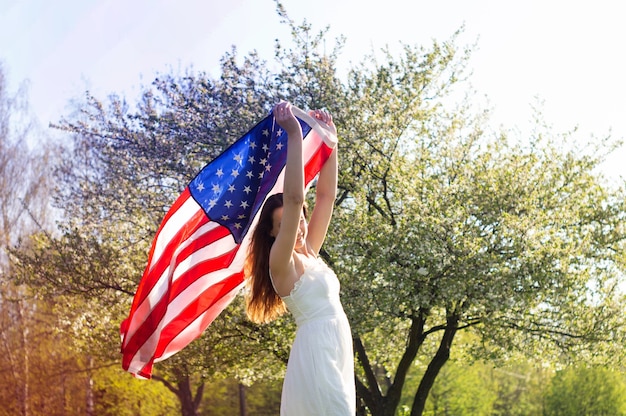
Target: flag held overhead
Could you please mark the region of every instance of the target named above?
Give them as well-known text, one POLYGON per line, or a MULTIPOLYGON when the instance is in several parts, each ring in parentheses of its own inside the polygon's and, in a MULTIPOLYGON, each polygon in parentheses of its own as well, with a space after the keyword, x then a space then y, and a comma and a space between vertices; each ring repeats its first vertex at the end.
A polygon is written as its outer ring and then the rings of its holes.
MULTIPOLYGON (((244 284, 243 267, 248 245, 248 231, 254 228, 257 214, 268 196, 282 191, 286 158, 287 136, 270 114, 202 169, 181 194, 165 216, 152 243, 147 265, 135 295, 128 318, 121 325, 123 368, 138 377, 151 378, 154 363, 163 360, 181 350, 200 335, 234 298, 244 284)), ((337 139, 326 126, 303 111, 294 107, 294 112, 302 127, 306 186, 312 181, 332 152, 337 139)))

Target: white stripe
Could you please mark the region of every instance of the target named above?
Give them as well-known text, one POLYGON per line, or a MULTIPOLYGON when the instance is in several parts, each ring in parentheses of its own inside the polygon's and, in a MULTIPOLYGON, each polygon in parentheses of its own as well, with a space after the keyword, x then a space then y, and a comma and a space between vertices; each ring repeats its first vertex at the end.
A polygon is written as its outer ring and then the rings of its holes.
POLYGON ((180 351, 192 341, 199 337, 206 329, 214 319, 211 315, 218 316, 224 308, 228 306, 246 283, 242 283, 225 295, 209 309, 200 315, 182 331, 178 335, 172 339, 164 351, 162 356, 156 359, 155 362, 161 361, 180 351))
MULTIPOLYGON (((165 316, 159 322, 156 329, 144 343, 139 348, 132 360, 128 371, 134 373, 138 371, 153 357, 161 335, 162 329, 170 323, 191 303, 197 299, 200 294, 210 287, 220 282, 237 271, 227 268, 213 272, 201 277, 188 287, 173 300, 168 305, 165 316), (136 369, 131 371, 131 367, 136 369)), ((229 299, 230 302, 239 289, 237 288, 232 295, 229 299)), ((132 336, 129 331, 126 340, 128 341, 132 336)), ((149 308, 148 302, 144 302, 141 306, 145 305, 149 308)), ((134 316, 138 316, 139 309, 134 316)), ((222 302, 217 303, 222 305, 222 302)))
MULTIPOLYGON (((135 371, 127 370, 136 373, 154 356, 160 337, 163 328, 173 321, 188 305, 197 299, 200 294, 210 287, 239 271, 226 268, 219 270, 201 277, 186 289, 169 304, 165 315, 161 320, 153 333, 140 347, 131 362, 131 366, 136 369, 135 371)), ((238 292, 243 285, 243 283, 224 296, 225 301, 219 301, 206 311, 201 314, 200 318, 210 311, 221 305, 227 306, 238 292)), ((198 333, 195 333, 195 328, 193 324, 179 334, 174 338, 179 338, 190 331, 193 335, 193 338, 187 340, 183 347, 200 335, 203 330, 207 328, 208 324, 198 333)), ((175 351, 172 350, 168 357, 183 348, 181 347, 175 351)), ((197 325, 203 321, 196 318, 194 321, 197 325)), ((163 360, 164 358, 155 361, 163 360)))
POLYGON ((129 342, 139 328, 144 324, 145 320, 149 317, 151 312, 161 299, 167 292, 169 285, 168 283, 169 279, 169 271, 172 266, 168 266, 164 271, 150 292, 142 302, 137 307, 129 324, 125 339, 125 345, 129 342))
POLYGON ((172 275, 172 281, 176 281, 180 276, 193 267, 198 264, 220 256, 233 250, 237 245, 231 234, 228 234, 222 238, 200 249, 195 251, 184 260, 178 263, 172 275))
POLYGON ((228 277, 235 273, 239 272, 241 270, 234 270, 230 268, 225 268, 204 275, 200 277, 179 294, 176 298, 170 301, 166 314, 162 321, 166 325, 176 318, 189 304, 193 302, 206 290, 212 286, 221 282, 228 277))
POLYGON ((305 167, 309 160, 310 161, 317 152, 317 150, 321 147, 323 138, 314 131, 311 131, 305 138, 303 142, 303 157, 305 158, 303 161, 305 167))
POLYGON ((150 271, 159 260, 172 238, 180 231, 182 224, 186 224, 192 217, 202 209, 190 195, 187 200, 168 220, 163 226, 157 237, 154 248, 150 269, 150 271))
POLYGON ((135 354, 130 362, 129 366, 128 371, 134 374, 138 373, 153 357, 159 340, 162 328, 161 322, 156 330, 149 338, 142 344, 135 354))

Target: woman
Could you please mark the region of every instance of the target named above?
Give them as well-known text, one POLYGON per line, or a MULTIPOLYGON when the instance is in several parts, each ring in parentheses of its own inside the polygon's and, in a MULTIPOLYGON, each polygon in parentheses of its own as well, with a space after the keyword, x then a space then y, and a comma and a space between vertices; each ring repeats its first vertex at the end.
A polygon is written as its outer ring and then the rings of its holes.
MULTIPOLYGON (((316 200, 309 225, 305 217, 305 199, 301 128, 288 102, 281 102, 274 107, 274 115, 277 122, 288 134, 288 145, 283 193, 269 197, 264 205, 252 236, 246 270, 249 288, 247 303, 247 313, 251 320, 258 323, 268 322, 285 312, 285 305, 294 317, 298 328, 290 354, 283 386, 280 412, 282 416, 330 415, 353 416, 355 412, 355 392, 352 344, 349 324, 339 299, 339 282, 335 274, 318 256, 330 222, 336 193, 337 177, 337 150, 335 149, 321 170, 316 187, 316 200)), ((336 128, 329 113, 318 110, 311 113, 313 117, 328 125, 336 135, 336 128)))

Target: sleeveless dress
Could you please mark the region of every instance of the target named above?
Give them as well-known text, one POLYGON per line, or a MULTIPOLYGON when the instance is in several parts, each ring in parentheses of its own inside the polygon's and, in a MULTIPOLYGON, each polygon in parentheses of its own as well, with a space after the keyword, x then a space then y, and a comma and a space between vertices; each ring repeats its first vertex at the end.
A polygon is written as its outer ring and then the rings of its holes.
POLYGON ((320 258, 304 258, 304 272, 289 295, 282 298, 297 324, 297 330, 290 354, 282 391, 280 416, 355 416, 356 400, 352 341, 350 327, 339 298, 340 285, 336 275, 320 258))

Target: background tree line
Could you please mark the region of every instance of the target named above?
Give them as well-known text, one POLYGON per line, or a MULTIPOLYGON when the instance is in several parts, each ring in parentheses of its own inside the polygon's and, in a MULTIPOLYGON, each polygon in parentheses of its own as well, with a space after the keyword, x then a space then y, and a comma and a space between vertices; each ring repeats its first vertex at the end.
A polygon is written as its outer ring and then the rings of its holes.
POLYGON ((2 146, 14 153, 2 161, 3 225, 2 298, 3 381, 8 414, 102 414, 232 414, 233 402, 225 403, 244 389, 251 414, 275 414, 294 323, 287 317, 270 325, 258 326, 246 321, 241 298, 234 301, 198 341, 155 367, 154 382, 136 381, 119 369, 119 323, 127 314, 156 228, 173 200, 201 168, 259 120, 282 98, 302 108, 328 108, 340 129, 340 176, 336 212, 322 255, 341 277, 343 302, 353 329, 359 414, 383 415, 494 414, 572 414, 567 405, 582 401, 581 380, 602 379, 606 388, 589 397, 587 415, 609 405, 608 414, 624 414, 623 391, 624 299, 626 188, 608 183, 596 169, 615 144, 612 138, 579 140, 572 132, 554 133, 538 118, 533 134, 523 137, 489 127, 489 111, 475 99, 466 74, 472 48, 458 46, 458 33, 427 46, 405 45, 400 55, 367 56, 341 79, 336 72, 343 41, 339 38, 330 52, 325 49, 326 33, 292 21, 278 3, 278 13, 293 32, 291 43, 277 42, 271 65, 253 52, 240 59, 235 48, 223 55, 219 78, 202 73, 164 74, 145 87, 134 104, 115 94, 103 101, 87 93, 74 112, 53 126, 65 137, 55 148, 25 146, 28 131, 10 131, 9 117, 18 114, 13 98, 3 94, 2 146), (54 214, 56 227, 47 221, 54 214))

